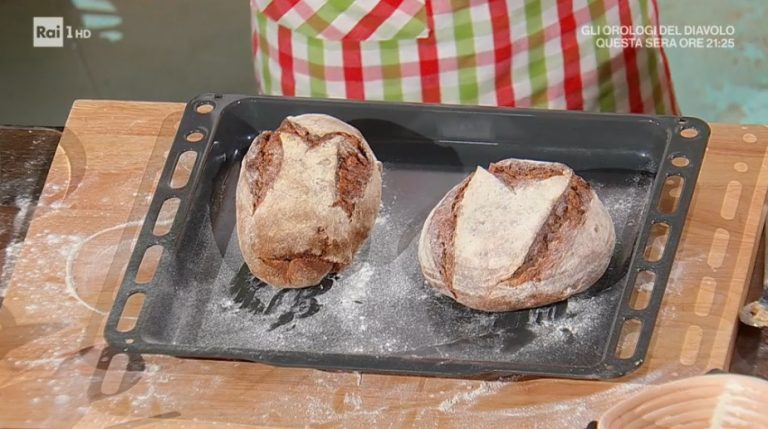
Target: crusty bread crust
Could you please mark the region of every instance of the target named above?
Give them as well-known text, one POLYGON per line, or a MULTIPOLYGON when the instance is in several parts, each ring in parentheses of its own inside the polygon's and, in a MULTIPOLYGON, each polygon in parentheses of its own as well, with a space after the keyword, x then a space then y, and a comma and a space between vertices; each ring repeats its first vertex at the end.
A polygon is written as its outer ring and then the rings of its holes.
MULTIPOLYGON (((567 185, 549 210, 537 231, 520 231, 521 234, 535 234, 522 263, 505 268, 504 275, 489 271, 460 270, 463 274, 460 278, 456 276, 455 246, 458 206, 470 211, 474 208, 462 206, 463 194, 458 189, 466 189, 475 173, 448 192, 428 216, 420 238, 418 255, 424 276, 428 284, 440 292, 471 308, 486 311, 509 311, 540 306, 559 301, 584 290, 596 282, 608 267, 615 243, 615 232, 610 216, 588 183, 563 164, 509 159, 491 165, 488 172, 510 189, 559 176, 567 178, 567 185)), ((493 243, 488 243, 490 253, 494 251, 493 243)), ((483 266, 483 261, 476 261, 476 266, 483 266)), ((530 202, 532 208, 541 203, 530 202)))
POLYGON ((349 264, 375 222, 381 198, 381 166, 359 131, 338 119, 326 115, 309 114, 286 118, 277 130, 264 132, 256 138, 243 159, 236 192, 237 228, 239 244, 245 261, 254 275, 273 286, 295 288, 317 285, 328 273, 341 271, 349 264))
POLYGON ((456 298, 452 288, 454 261, 454 242, 456 223, 458 211, 458 204, 462 199, 463 193, 472 177, 472 174, 448 192, 433 210, 422 231, 422 239, 426 235, 432 239, 431 246, 432 252, 429 253, 429 269, 424 271, 425 276, 429 276, 436 285, 440 285, 442 293, 456 298))

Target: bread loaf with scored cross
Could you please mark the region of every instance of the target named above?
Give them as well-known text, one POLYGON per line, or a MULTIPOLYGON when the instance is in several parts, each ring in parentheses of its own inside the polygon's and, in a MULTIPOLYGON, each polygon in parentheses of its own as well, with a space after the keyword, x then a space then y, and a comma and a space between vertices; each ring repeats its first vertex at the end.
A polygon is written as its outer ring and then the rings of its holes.
POLYGON ((238 239, 243 258, 254 275, 263 281, 277 287, 298 288, 316 285, 329 273, 341 271, 349 264, 374 225, 381 201, 381 166, 362 134, 354 127, 336 118, 321 114, 306 114, 286 118, 275 131, 264 131, 256 138, 243 159, 236 192, 236 218, 238 239))
POLYGON ((471 308, 490 312, 519 310, 554 303, 586 289, 597 281, 608 267, 615 246, 615 231, 610 215, 588 183, 563 164, 525 160, 508 159, 490 165, 488 170, 481 167, 448 192, 428 216, 420 236, 418 254, 420 265, 427 283, 438 291, 471 308))

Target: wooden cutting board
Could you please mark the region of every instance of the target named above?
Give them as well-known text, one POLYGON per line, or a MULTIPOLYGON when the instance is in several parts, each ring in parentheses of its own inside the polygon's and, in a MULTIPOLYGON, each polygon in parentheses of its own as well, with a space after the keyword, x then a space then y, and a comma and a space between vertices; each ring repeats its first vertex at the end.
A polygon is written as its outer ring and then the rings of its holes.
POLYGON ((25 427, 160 427, 209 427, 215 423, 239 427, 267 426, 434 427, 584 427, 612 404, 647 386, 728 366, 738 315, 755 258, 768 182, 768 127, 713 124, 711 139, 646 362, 637 372, 619 379, 603 381, 541 379, 484 381, 324 372, 315 370, 281 368, 253 363, 182 359, 164 356, 115 356, 106 346, 101 332, 130 250, 181 117, 184 104, 101 101, 79 101, 74 104, 0 314, 0 426, 25 427))

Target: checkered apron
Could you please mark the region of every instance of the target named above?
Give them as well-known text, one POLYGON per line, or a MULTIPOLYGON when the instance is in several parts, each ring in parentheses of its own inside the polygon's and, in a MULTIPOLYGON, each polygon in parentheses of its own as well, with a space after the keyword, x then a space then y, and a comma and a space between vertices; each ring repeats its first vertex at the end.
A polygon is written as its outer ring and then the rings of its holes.
POLYGON ((253 59, 260 90, 265 94, 375 100, 529 107, 557 109, 670 114, 678 112, 665 53, 644 41, 655 36, 640 36, 643 47, 620 45, 622 36, 596 35, 582 27, 629 26, 659 27, 657 0, 279 0, 252 0, 253 59))

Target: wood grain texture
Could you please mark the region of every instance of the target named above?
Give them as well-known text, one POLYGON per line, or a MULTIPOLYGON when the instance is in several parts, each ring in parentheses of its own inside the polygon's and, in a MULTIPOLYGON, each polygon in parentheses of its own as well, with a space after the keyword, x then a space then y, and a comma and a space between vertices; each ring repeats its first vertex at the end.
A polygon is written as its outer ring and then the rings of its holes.
POLYGON ((74 104, 0 314, 0 420, 0 427, 133 427, 137 426, 200 427, 229 423, 235 427, 278 426, 468 427, 502 426, 564 428, 583 427, 615 402, 647 386, 728 366, 738 314, 756 252, 768 181, 768 126, 715 125, 646 363, 634 374, 608 382, 543 379, 484 381, 324 372, 315 370, 279 368, 254 363, 182 359, 164 356, 111 356, 102 337, 103 325, 131 247, 183 109, 183 104, 79 101, 74 104), (721 213, 727 189, 737 207, 721 213), (725 243, 710 252, 716 231, 725 243), (740 184, 738 196, 728 184, 733 180, 740 184))

